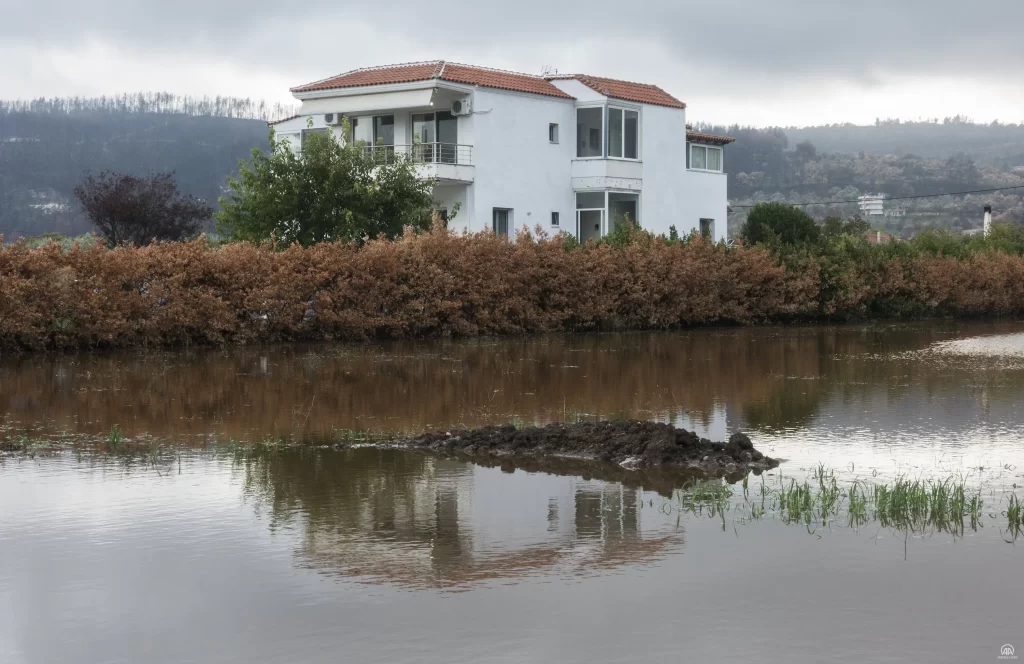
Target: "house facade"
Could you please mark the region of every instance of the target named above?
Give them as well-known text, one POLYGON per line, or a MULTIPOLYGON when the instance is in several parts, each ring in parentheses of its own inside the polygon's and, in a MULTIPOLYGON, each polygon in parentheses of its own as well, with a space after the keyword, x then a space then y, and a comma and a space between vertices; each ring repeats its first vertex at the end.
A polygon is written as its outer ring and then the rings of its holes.
POLYGON ((717 240, 725 239, 727 204, 724 146, 734 139, 688 130, 685 104, 656 86, 583 75, 536 76, 439 61, 360 69, 291 89, 301 104, 298 116, 271 124, 278 136, 300 152, 307 133, 333 131, 339 139, 360 141, 370 150, 411 155, 423 177, 436 179, 434 195, 440 213, 449 219, 449 229, 475 232, 488 229, 512 237, 519 229, 539 227, 550 233, 565 231, 584 241, 602 237, 627 217, 653 233, 667 235, 673 225, 681 236, 695 229, 717 240), (341 136, 345 118, 350 126, 350 136, 341 136))

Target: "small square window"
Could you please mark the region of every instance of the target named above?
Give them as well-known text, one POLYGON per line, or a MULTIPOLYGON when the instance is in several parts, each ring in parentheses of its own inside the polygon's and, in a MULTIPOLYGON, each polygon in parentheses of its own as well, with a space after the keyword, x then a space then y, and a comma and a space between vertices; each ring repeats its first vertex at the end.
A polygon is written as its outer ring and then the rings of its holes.
POLYGON ((555 144, 559 143, 559 125, 556 123, 549 123, 549 142, 555 144))
POLYGON ((559 217, 559 212, 552 212, 551 215, 551 225, 556 227, 559 226, 560 222, 559 217))

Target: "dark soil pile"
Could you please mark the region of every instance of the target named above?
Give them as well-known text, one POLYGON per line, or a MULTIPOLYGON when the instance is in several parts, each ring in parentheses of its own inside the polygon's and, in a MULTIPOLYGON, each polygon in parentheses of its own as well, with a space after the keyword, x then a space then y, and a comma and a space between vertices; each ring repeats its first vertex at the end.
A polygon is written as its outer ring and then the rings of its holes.
POLYGON ((715 474, 724 474, 743 469, 763 470, 777 466, 779 462, 764 455, 754 448, 749 438, 741 433, 733 434, 727 443, 714 443, 691 432, 668 424, 640 421, 608 421, 571 424, 552 424, 542 427, 517 428, 511 425, 486 427, 473 430, 458 430, 427 434, 405 442, 406 446, 427 449, 440 453, 488 456, 574 457, 614 463, 627 468, 667 468, 692 469, 715 474))

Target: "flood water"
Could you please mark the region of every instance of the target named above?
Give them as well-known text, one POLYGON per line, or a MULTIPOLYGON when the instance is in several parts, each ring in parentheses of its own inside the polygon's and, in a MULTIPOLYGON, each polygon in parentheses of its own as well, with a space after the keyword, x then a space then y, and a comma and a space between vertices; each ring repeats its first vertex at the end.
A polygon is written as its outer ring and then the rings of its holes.
POLYGON ((0 441, 31 440, 35 446, 0 457, 0 662, 717 662, 997 661, 1006 643, 1024 650, 1024 542, 1006 529, 1007 496, 1024 497, 1024 323, 929 323, 925 324, 715 330, 569 337, 0 358, 0 441), (718 441, 741 429, 767 454, 787 459, 778 470, 750 480, 750 486, 808 477, 822 463, 846 482, 961 476, 985 498, 982 519, 958 533, 940 528, 904 529, 876 522, 791 523, 776 514, 750 520, 739 509, 717 514, 682 510, 676 495, 684 480, 568 462, 541 465, 487 464, 394 450, 329 448, 333 440, 492 423, 536 423, 624 417, 667 420, 718 441), (144 440, 148 454, 118 454, 105 443, 114 427, 130 440, 144 440))

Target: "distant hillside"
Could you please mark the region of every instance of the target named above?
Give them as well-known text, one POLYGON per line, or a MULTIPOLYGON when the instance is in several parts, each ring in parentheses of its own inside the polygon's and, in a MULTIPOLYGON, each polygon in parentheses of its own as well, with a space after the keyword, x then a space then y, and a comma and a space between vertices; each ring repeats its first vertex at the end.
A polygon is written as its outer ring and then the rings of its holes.
MULTIPOLYGON (((811 215, 820 219, 828 215, 852 216, 858 212, 857 203, 835 204, 830 202, 856 200, 859 195, 880 193, 895 198, 1024 185, 1024 128, 1013 125, 975 125, 956 118, 944 123, 908 123, 884 122, 872 127, 838 126, 796 129, 728 127, 700 124, 699 129, 736 136, 737 141, 726 148, 725 164, 729 180, 729 195, 734 211, 729 220, 730 233, 737 233, 750 205, 767 200, 804 204, 811 215)), ((947 196, 891 202, 888 207, 901 215, 870 218, 871 225, 906 237, 923 229, 939 227, 965 231, 980 226, 982 206, 991 204, 997 222, 1024 223, 1024 188, 969 196, 947 196)))
POLYGON ((784 129, 792 144, 809 141, 822 153, 869 153, 881 155, 915 155, 927 158, 944 159, 959 153, 965 154, 979 162, 995 165, 1007 170, 1024 164, 1024 124, 975 124, 959 117, 927 122, 902 122, 898 120, 879 121, 872 126, 840 125, 784 129))
POLYGON ((27 102, 0 102, 0 232, 9 241, 19 236, 51 232, 78 234, 92 230, 71 193, 86 171, 110 170, 138 174, 174 170, 181 190, 215 203, 230 175, 237 172, 237 159, 247 157, 253 147, 267 148, 267 129, 264 119, 286 114, 290 109, 249 100, 228 98, 197 99, 158 93, 95 99, 58 99, 27 102))

